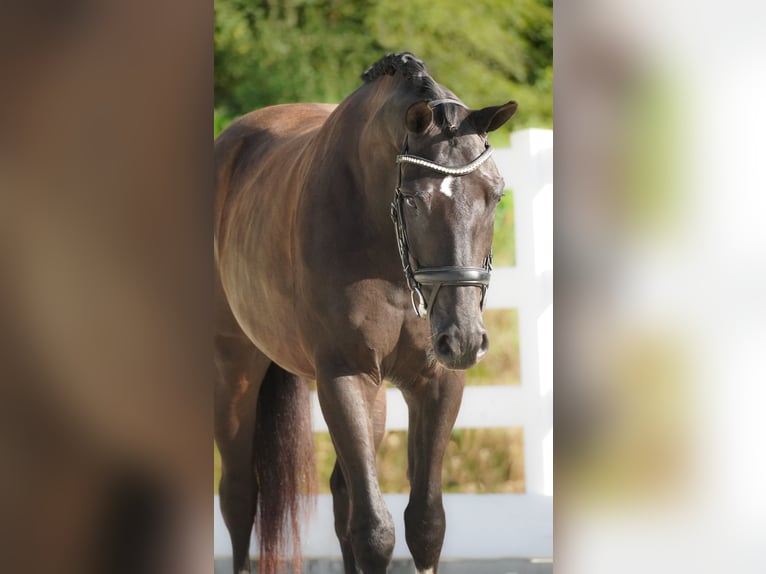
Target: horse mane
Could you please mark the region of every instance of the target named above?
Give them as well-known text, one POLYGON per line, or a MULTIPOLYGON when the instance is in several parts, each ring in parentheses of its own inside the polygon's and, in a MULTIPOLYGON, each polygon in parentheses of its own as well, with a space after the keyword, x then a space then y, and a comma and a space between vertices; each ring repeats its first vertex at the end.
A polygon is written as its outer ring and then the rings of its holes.
POLYGON ((369 67, 361 76, 365 83, 371 82, 382 76, 389 75, 393 76, 398 72, 418 90, 418 95, 430 99, 436 99, 442 96, 436 83, 429 74, 423 61, 419 59, 410 52, 389 53, 369 67))
MULTIPOLYGON (((366 69, 361 75, 361 79, 366 83, 370 83, 383 76, 393 76, 399 73, 414 90, 416 96, 428 101, 446 98, 455 98, 453 94, 435 82, 426 69, 425 63, 410 52, 400 52, 396 53, 389 53, 366 69)), ((455 105, 439 106, 440 125, 449 130, 454 130, 455 118, 455 105)))

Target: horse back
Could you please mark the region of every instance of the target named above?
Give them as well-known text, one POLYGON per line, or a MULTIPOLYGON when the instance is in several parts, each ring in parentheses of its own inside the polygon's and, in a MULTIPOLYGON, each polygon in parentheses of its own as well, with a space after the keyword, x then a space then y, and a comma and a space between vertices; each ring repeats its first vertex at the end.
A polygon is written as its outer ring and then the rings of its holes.
POLYGON ((291 228, 306 166, 311 162, 312 140, 335 106, 322 104, 289 104, 264 108, 241 117, 226 129, 215 141, 216 178, 215 219, 215 256, 224 304, 217 305, 220 316, 217 321, 219 325, 231 324, 231 317, 235 318, 242 331, 273 360, 298 372, 305 371, 307 366, 293 322, 285 321, 296 304, 295 280, 291 272, 294 249, 291 228))
POLYGON ((264 108, 249 113, 237 119, 224 130, 215 141, 214 150, 216 168, 215 227, 218 236, 219 227, 226 215, 227 202, 252 172, 269 160, 270 156, 278 156, 284 148, 293 148, 290 157, 303 150, 309 143, 312 135, 316 132, 336 106, 331 104, 284 104, 264 108))

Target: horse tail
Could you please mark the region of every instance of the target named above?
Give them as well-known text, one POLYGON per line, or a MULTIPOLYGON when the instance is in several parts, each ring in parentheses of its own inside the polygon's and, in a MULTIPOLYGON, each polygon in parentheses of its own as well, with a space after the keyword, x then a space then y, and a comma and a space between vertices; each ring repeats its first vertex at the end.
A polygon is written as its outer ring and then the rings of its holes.
POLYGON ((295 572, 301 572, 302 561, 300 547, 300 519, 309 509, 307 502, 313 502, 312 496, 316 491, 316 476, 313 440, 311 425, 309 391, 307 382, 272 363, 267 371, 259 391, 253 446, 254 468, 258 484, 255 522, 260 554, 258 568, 259 574, 275 574, 287 559, 285 552, 288 541, 292 542, 292 564, 295 572))

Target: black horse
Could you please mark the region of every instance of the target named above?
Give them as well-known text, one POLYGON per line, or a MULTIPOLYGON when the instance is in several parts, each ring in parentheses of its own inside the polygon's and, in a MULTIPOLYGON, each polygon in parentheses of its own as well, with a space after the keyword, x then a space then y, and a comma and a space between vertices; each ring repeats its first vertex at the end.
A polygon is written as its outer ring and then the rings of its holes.
POLYGON ((299 566, 299 506, 313 486, 313 462, 307 381, 316 380, 320 404, 338 457, 331 479, 336 528, 347 573, 385 573, 394 548, 394 527, 377 483, 375 455, 385 430, 385 379, 400 387, 409 408, 408 475, 412 488, 405 518, 407 543, 419 572, 437 572, 445 528, 441 481, 442 458, 463 396, 464 372, 486 353, 489 344, 480 313, 490 275, 494 211, 505 187, 492 158, 486 134, 504 124, 516 112, 516 102, 473 111, 430 77, 423 63, 408 52, 386 56, 363 73, 364 84, 339 105, 297 104, 268 107, 243 116, 220 135, 215 144, 217 171, 215 245, 218 285, 216 332, 216 439, 222 458, 221 509, 231 536, 235 572, 250 572, 249 540, 255 519, 260 545, 259 573, 273 573, 288 553, 299 566), (295 546, 288 552, 284 546, 289 535, 295 546))

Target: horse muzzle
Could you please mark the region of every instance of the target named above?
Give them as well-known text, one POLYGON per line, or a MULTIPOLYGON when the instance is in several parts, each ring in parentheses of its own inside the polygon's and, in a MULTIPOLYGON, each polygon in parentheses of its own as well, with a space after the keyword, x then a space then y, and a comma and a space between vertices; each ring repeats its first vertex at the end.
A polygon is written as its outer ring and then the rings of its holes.
POLYGON ((480 322, 475 329, 460 329, 454 324, 432 335, 434 353, 437 361, 449 369, 454 370, 464 370, 476 365, 486 354, 489 347, 489 338, 483 326, 480 322))

